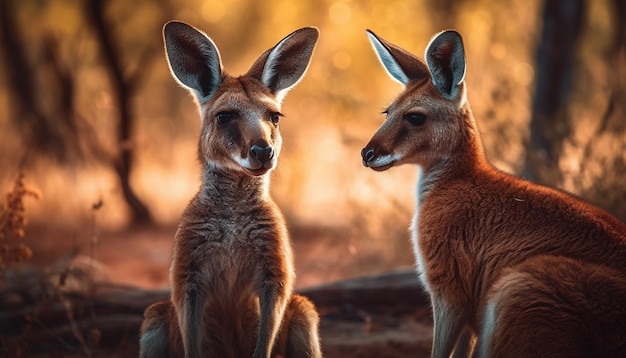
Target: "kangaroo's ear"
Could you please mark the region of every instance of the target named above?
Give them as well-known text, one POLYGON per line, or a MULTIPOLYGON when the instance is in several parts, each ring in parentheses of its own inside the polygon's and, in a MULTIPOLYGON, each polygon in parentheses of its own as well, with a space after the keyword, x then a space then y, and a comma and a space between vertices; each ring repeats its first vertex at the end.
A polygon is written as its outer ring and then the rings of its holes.
POLYGON ((307 27, 295 31, 286 37, 273 47, 260 56, 251 67, 247 75, 258 79, 281 101, 287 91, 298 83, 302 78, 307 69, 316 43, 319 36, 319 30, 314 27, 307 27))
POLYGON ((459 86, 464 79, 466 67, 464 49, 461 36, 458 32, 451 30, 447 30, 439 34, 432 39, 426 50, 426 61, 432 77, 432 83, 443 96, 449 98, 455 98, 458 93, 459 86))
POLYGON ((381 63, 391 77, 406 86, 410 82, 418 81, 429 76, 428 69, 424 63, 415 56, 403 49, 395 45, 380 38, 370 30, 365 31, 381 63))
POLYGON ((163 31, 166 55, 170 69, 175 79, 194 94, 200 103, 204 103, 214 92, 222 80, 222 68, 220 56, 217 48, 210 38, 203 33, 184 23, 178 22, 169 22, 164 27, 163 31))

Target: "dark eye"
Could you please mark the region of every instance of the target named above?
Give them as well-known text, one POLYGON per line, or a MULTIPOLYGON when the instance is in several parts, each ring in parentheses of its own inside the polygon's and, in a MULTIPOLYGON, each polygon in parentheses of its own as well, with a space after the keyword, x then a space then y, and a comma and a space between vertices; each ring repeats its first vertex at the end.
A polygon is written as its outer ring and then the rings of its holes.
POLYGON ((269 118, 271 122, 275 125, 278 125, 279 121, 282 116, 281 114, 277 112, 272 112, 274 113, 271 113, 269 118))
POLYGON ((426 115, 421 113, 407 113, 409 114, 405 114, 404 119, 410 123, 411 124, 416 126, 420 126, 423 125, 426 120, 426 115))
POLYGON ((220 112, 216 114, 217 123, 221 125, 224 125, 237 118, 237 114, 236 112, 232 112, 224 111, 225 112, 220 112))

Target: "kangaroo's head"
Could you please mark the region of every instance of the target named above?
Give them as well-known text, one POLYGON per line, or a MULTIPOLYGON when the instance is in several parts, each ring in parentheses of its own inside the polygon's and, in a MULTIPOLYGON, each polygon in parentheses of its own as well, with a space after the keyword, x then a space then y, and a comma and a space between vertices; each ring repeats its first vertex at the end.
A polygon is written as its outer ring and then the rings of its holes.
POLYGON ((465 121, 471 116, 466 102, 464 78, 465 72, 465 56, 461 37, 456 31, 445 31, 435 36, 427 47, 425 55, 426 63, 399 47, 380 38, 368 30, 367 35, 381 63, 391 77, 404 85, 405 89, 385 111, 386 119, 370 141, 361 152, 363 164, 368 167, 380 171, 405 163, 419 164, 427 169, 435 163, 452 155, 459 149, 467 130, 465 121))
POLYGON ((311 27, 298 29, 260 56, 245 75, 238 77, 230 76, 223 70, 219 51, 211 39, 201 32, 190 26, 180 22, 168 22, 163 29, 167 60, 174 78, 192 93, 199 106, 201 119, 201 132, 199 146, 199 156, 203 165, 242 172, 252 175, 262 175, 275 167, 282 142, 278 127, 281 116, 281 102, 287 91, 298 83, 307 69, 318 35, 318 29, 311 27))

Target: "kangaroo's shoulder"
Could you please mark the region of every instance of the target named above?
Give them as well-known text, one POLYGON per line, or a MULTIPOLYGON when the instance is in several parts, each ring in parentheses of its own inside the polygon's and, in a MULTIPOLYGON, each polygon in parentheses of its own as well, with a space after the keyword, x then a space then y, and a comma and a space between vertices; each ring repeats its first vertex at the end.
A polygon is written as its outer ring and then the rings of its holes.
POLYGON ((570 229, 575 226, 594 231, 604 232, 611 236, 626 239, 626 225, 612 215, 577 196, 562 190, 538 184, 499 170, 486 164, 474 170, 464 172, 447 180, 442 180, 431 192, 424 204, 435 216, 457 218, 452 222, 472 221, 492 217, 496 220, 524 225, 555 226, 568 223, 570 229))

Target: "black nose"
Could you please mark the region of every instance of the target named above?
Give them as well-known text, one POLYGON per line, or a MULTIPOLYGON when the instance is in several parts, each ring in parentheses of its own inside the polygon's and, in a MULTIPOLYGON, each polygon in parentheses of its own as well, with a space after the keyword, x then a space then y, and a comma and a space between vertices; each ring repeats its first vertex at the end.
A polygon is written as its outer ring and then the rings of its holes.
POLYGON ((362 157, 364 162, 367 162, 371 160, 374 156, 374 150, 372 149, 365 148, 361 151, 361 155, 362 157))
POLYGON ((261 163, 265 163, 272 159, 274 156, 274 149, 270 146, 262 146, 254 144, 250 149, 250 155, 255 159, 261 162, 261 163))

